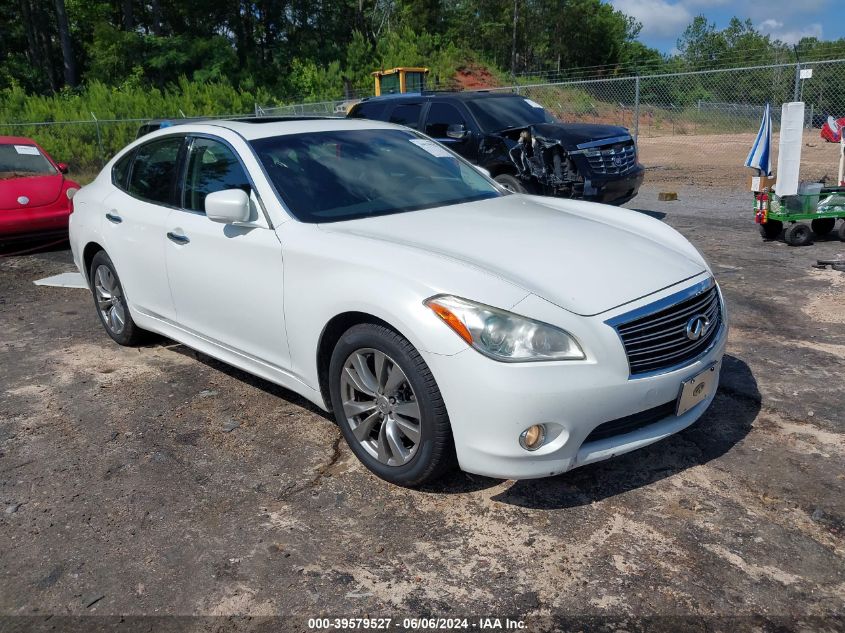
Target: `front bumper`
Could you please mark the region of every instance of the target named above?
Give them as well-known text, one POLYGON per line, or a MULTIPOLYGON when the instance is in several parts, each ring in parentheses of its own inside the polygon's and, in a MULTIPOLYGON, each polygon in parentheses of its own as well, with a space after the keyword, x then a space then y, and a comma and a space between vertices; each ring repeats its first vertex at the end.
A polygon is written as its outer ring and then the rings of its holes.
POLYGON ((645 170, 641 165, 637 165, 636 169, 621 177, 610 178, 597 176, 585 179, 583 199, 585 200, 609 204, 620 205, 635 197, 644 179, 645 170))
MULTIPOLYGON (((616 331, 604 322, 610 317, 653 302, 673 292, 669 290, 595 317, 576 317, 580 323, 566 328, 578 338, 588 355, 585 361, 525 363, 499 363, 468 349, 452 356, 425 355, 442 393, 449 414, 460 467, 465 471, 492 477, 517 479, 550 476, 643 447, 686 428, 702 415, 714 397, 715 386, 706 400, 679 417, 674 414, 626 433, 585 443, 588 435, 600 424, 673 402, 678 396, 682 382, 714 363, 719 371, 727 337, 727 325, 723 325, 710 349, 692 362, 679 369, 651 376, 631 378, 624 350, 616 331), (529 425, 544 423, 547 429, 546 443, 533 453, 519 446, 519 436, 529 425)), ((531 297, 518 307, 521 314, 554 323, 553 312, 561 309, 531 297)))
POLYGON ((4 241, 29 239, 35 237, 43 237, 55 235, 66 235, 70 213, 70 208, 68 204, 62 205, 54 203, 40 207, 0 210, 0 240, 4 241))

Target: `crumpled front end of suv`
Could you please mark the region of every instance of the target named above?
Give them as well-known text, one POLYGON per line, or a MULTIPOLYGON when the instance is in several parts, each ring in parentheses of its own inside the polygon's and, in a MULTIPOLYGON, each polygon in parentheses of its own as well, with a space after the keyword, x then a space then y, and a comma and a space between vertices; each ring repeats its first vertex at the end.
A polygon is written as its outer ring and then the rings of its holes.
POLYGON ((501 134, 509 141, 507 154, 521 179, 532 184, 539 194, 581 199, 612 204, 623 204, 634 197, 643 181, 644 167, 639 163, 636 143, 624 128, 610 128, 614 135, 596 139, 594 126, 562 125, 542 124, 507 130, 501 134))

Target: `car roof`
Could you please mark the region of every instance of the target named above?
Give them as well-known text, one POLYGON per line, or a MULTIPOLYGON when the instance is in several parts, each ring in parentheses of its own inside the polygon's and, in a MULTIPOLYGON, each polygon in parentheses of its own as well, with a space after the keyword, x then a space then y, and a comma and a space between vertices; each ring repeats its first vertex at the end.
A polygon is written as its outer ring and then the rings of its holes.
POLYGON ((0 144, 18 144, 39 145, 36 141, 32 139, 27 137, 7 136, 0 136, 0 144))
POLYGON ((425 91, 421 93, 396 93, 385 95, 363 98, 362 103, 385 101, 400 101, 405 100, 412 101, 427 100, 456 99, 464 101, 493 98, 514 97, 522 96, 512 92, 491 92, 482 90, 480 91, 425 91))
MULTIPOLYGON (((286 118, 258 117, 258 118, 211 120, 179 125, 178 131, 186 134, 203 132, 213 134, 222 128, 233 131, 248 141, 275 136, 303 133, 362 129, 399 129, 408 131, 404 126, 367 119, 349 119, 341 117, 308 117, 286 118)), ((161 129, 141 138, 149 139, 175 132, 174 126, 161 129)))

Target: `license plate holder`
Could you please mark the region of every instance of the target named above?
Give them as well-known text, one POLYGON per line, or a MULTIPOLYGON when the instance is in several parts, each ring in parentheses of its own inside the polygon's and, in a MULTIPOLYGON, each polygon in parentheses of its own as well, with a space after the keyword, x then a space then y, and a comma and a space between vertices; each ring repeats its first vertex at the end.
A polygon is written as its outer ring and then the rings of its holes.
POLYGON ((715 387, 717 372, 717 363, 713 363, 690 378, 682 382, 677 400, 676 409, 676 416, 682 415, 707 398, 715 387))

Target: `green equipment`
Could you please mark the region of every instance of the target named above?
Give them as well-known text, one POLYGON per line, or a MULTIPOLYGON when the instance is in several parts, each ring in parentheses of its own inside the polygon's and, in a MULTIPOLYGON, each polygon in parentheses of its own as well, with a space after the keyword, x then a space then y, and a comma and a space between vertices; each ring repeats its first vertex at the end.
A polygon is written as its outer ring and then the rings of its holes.
POLYGON ((779 197, 775 194, 764 191, 755 193, 755 220, 764 239, 778 239, 783 233, 784 241, 793 246, 804 246, 812 243, 815 236, 824 236, 833 232, 836 227, 836 219, 842 219, 837 232, 839 238, 845 242, 845 187, 841 186, 827 187, 820 185, 818 187, 797 195, 779 197))

